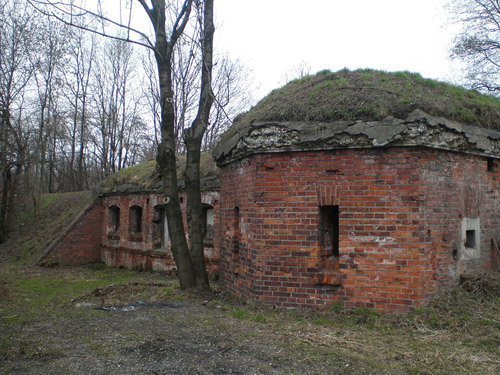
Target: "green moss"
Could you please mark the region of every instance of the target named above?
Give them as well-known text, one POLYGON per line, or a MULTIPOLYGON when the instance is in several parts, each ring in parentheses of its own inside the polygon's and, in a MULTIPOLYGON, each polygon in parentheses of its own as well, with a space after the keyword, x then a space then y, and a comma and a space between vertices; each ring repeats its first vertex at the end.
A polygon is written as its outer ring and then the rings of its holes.
POLYGON ((390 73, 376 70, 365 69, 354 71, 342 70, 335 73, 325 71, 293 81, 279 89, 272 92, 248 112, 238 117, 233 126, 225 136, 230 135, 254 121, 319 121, 330 122, 338 120, 359 120, 372 121, 381 120, 389 115, 404 119, 417 108, 435 116, 439 116, 477 126, 495 128, 500 127, 500 102, 498 98, 485 95, 451 84, 423 78, 420 74, 405 72, 390 73))
POLYGON ((231 315, 234 317, 238 318, 247 319, 249 316, 250 315, 247 310, 243 309, 236 309, 238 310, 234 310, 231 315))
MULTIPOLYGON (((153 160, 121 170, 105 179, 101 183, 101 187, 106 192, 111 192, 123 185, 131 185, 135 186, 137 190, 145 191, 158 189, 161 184, 161 175, 157 163, 153 160)), ((219 170, 214 161, 211 152, 202 152, 200 159, 200 165, 201 179, 218 176, 219 170)), ((177 177, 179 181, 183 179, 183 175, 186 164, 186 154, 177 156, 177 177)))
POLYGON ((333 324, 333 322, 328 318, 323 316, 317 318, 312 321, 313 324, 323 326, 332 326, 333 324))
POLYGON ((43 194, 41 202, 40 207, 42 210, 45 209, 52 203, 56 200, 61 197, 61 194, 54 193, 52 194, 43 194))
POLYGON ((42 195, 39 214, 37 216, 32 208, 28 208, 23 211, 19 211, 12 217, 11 228, 13 229, 8 240, 0 246, 0 251, 7 255, 9 259, 19 264, 29 263, 33 258, 41 253, 67 225, 69 225, 82 210, 92 202, 93 197, 92 193, 88 191, 82 192, 74 192, 42 195))
POLYGON ((335 85, 336 83, 337 88, 342 88, 347 86, 349 82, 348 81, 345 77, 342 77, 335 80, 335 85))
POLYGON ((68 277, 52 276, 48 275, 42 276, 24 276, 20 275, 17 279, 12 281, 10 287, 12 294, 16 296, 15 302, 9 305, 4 305, 2 314, 9 319, 2 319, 1 324, 7 326, 27 321, 40 314, 49 312, 55 317, 57 313, 62 307, 71 305, 74 298, 90 293, 96 289, 112 285, 124 284, 137 278, 138 274, 135 272, 113 268, 106 268, 105 270, 99 271, 93 271, 89 269, 89 274, 72 277, 68 273, 68 277), (19 315, 19 311, 24 312, 19 315))
POLYGON ((157 170, 157 164, 155 160, 147 162, 127 168, 119 171, 114 174, 101 182, 101 186, 105 188, 113 188, 121 185, 128 184, 142 186, 146 187, 153 182, 155 175, 158 175, 157 170))
POLYGON ((332 312, 339 312, 344 310, 344 308, 341 304, 337 302, 334 302, 328 306, 328 310, 332 312))

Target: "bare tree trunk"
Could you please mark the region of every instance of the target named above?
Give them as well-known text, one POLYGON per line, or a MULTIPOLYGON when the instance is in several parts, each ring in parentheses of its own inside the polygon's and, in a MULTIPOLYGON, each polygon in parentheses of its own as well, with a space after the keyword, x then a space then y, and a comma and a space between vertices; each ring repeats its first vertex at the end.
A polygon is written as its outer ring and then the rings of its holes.
MULTIPOLYGON (((105 23, 109 22, 126 30, 126 35, 122 37, 112 36, 104 30, 96 29, 89 23, 80 23, 79 27, 97 34, 145 46, 154 52, 158 72, 159 92, 159 105, 161 138, 158 148, 157 160, 162 177, 168 223, 172 246, 172 252, 177 266, 180 285, 182 289, 195 287, 197 284, 209 286, 204 262, 202 230, 203 220, 200 187, 200 150, 204 133, 208 125, 210 111, 213 101, 213 95, 211 87, 213 54, 212 49, 214 29, 213 24, 213 0, 203 1, 186 0, 178 1, 156 0, 137 0, 147 14, 154 29, 154 42, 146 34, 127 25, 111 21, 102 15, 100 10, 91 14, 85 11, 85 5, 79 6, 73 3, 28 0, 30 4, 43 13, 54 17, 68 25, 77 26, 73 21, 74 17, 85 20, 87 15, 94 17, 105 23), (176 154, 179 139, 176 135, 176 114, 173 79, 175 71, 173 64, 174 50, 179 39, 184 33, 188 24, 191 31, 198 34, 201 26, 202 33, 201 92, 199 98, 197 115, 191 126, 183 135, 188 149, 187 166, 185 173, 188 192, 188 217, 190 237, 191 253, 185 233, 178 193, 176 154), (199 12, 198 23, 190 24, 193 4, 199 9, 203 9, 203 15, 199 12), (136 40, 130 37, 131 34, 139 36, 136 40)), ((117 149, 121 149, 119 142, 127 139, 121 139, 116 130, 107 126, 109 122, 116 122, 119 109, 118 105, 104 96, 98 100, 103 117, 101 132, 103 140, 101 156, 102 160, 103 172, 114 171, 117 159, 128 155, 117 154, 117 149)), ((192 51, 197 50, 198 36, 186 36, 186 43, 192 44, 192 51)), ((189 64, 194 63, 194 53, 189 55, 189 64)), ((126 2, 131 6, 137 2, 126 2)), ((179 74, 185 73, 181 68, 179 74)), ((190 81, 198 83, 196 79, 190 81)))
POLYGON ((0 204, 0 244, 4 241, 6 236, 8 232, 7 217, 8 219, 8 199, 11 192, 11 184, 12 178, 11 169, 11 165, 6 165, 2 171, 2 177, 3 181, 2 188, 2 192, 0 204))
POLYGON ((213 103, 213 94, 211 86, 212 76, 213 54, 213 37, 214 33, 213 16, 213 0, 206 0, 204 3, 202 23, 203 21, 202 56, 202 69, 201 88, 198 112, 196 117, 191 127, 184 132, 184 137, 187 150, 187 156, 185 174, 186 183, 188 223, 190 246, 191 254, 198 284, 208 287, 209 283, 204 258, 203 233, 203 217, 201 197, 200 178, 200 161, 201 145, 205 131, 209 124, 210 109, 213 103))
POLYGON ((181 289, 192 288, 196 286, 196 279, 185 235, 182 219, 182 214, 178 194, 178 186, 176 172, 176 144, 174 134, 174 114, 171 96, 170 73, 164 68, 159 60, 158 67, 160 74, 161 108, 162 123, 161 132, 161 140, 158 151, 157 160, 162 176, 164 193, 167 200, 166 211, 168 222, 169 233, 172 244, 172 252, 176 265, 181 289))
POLYGON ((182 33, 189 19, 192 4, 192 0, 185 0, 168 41, 165 26, 165 0, 152 0, 153 9, 150 9, 144 1, 140 0, 150 19, 155 30, 155 56, 157 63, 159 78, 161 118, 161 140, 158 151, 157 160, 162 176, 164 194, 167 200, 166 210, 169 232, 172 244, 172 252, 176 264, 181 289, 193 288, 197 285, 194 271, 185 235, 182 219, 182 214, 179 201, 176 168, 176 142, 174 129, 175 121, 175 115, 172 85, 172 71, 171 67, 173 47, 182 33))

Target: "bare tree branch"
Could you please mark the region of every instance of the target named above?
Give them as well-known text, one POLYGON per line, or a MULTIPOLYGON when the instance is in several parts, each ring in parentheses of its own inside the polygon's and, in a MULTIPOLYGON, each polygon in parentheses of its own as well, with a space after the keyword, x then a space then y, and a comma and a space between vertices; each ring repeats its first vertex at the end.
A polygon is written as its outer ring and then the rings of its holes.
POLYGON ((54 18, 63 23, 69 26, 78 28, 107 38, 124 41, 145 47, 151 49, 155 49, 154 45, 146 34, 134 28, 130 27, 130 23, 124 25, 105 16, 102 12, 94 12, 71 3, 67 3, 58 1, 46 0, 26 0, 31 6, 43 15, 54 18), (82 23, 75 22, 74 18, 82 18, 88 16, 92 17, 101 21, 102 30, 98 30, 82 23), (120 37, 106 32, 105 23, 115 26, 126 31, 127 38, 120 37), (137 34, 144 42, 130 38, 130 32, 137 34), (62 13, 63 17, 54 11, 50 11, 45 8, 48 6, 52 7, 58 12, 62 13), (64 18, 63 16, 69 17, 69 19, 64 18))
POLYGON ((500 91, 500 3, 496 0, 454 0, 451 6, 451 9, 456 21, 463 25, 461 32, 457 36, 451 52, 452 57, 462 60, 466 65, 466 77, 470 85, 477 89, 493 92, 500 91))

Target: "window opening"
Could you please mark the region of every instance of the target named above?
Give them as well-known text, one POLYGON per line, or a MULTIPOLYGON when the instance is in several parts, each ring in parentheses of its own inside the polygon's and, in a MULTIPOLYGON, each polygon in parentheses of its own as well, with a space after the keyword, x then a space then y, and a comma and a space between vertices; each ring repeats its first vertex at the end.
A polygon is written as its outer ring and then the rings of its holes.
POLYGON ((240 210, 238 206, 237 205, 234 209, 233 216, 233 260, 235 261, 239 261, 240 243, 240 236, 241 238, 240 229, 240 210))
POLYGON ((210 205, 204 205, 203 210, 203 237, 205 241, 209 243, 213 241, 214 233, 214 210, 212 206, 210 205))
POLYGON ((120 208, 115 205, 109 207, 108 212, 108 230, 111 232, 117 232, 119 231, 120 223, 120 208))
POLYGON ((152 229, 153 233, 152 232, 153 238, 153 247, 156 249, 164 248, 166 244, 165 231, 166 218, 165 217, 165 209, 162 205, 158 205, 154 207, 154 213, 152 229))
POLYGON ((324 260, 336 260, 339 256, 339 206, 335 205, 329 205, 327 206, 320 206, 320 243, 322 255, 324 260))
POLYGON ((138 241, 142 241, 142 213, 143 209, 139 206, 135 205, 130 207, 129 212, 129 233, 132 240, 138 241))
POLYGON ((488 158, 487 161, 487 171, 490 172, 494 172, 495 168, 495 162, 493 158, 488 158))
POLYGON ((481 239, 480 222, 480 218, 463 217, 461 224, 461 232, 460 236, 461 240, 460 251, 455 258, 459 260, 464 260, 479 259, 481 256, 481 239))
POLYGON ((466 230, 466 236, 465 243, 465 247, 469 248, 476 249, 477 244, 476 243, 476 231, 474 230, 466 230))

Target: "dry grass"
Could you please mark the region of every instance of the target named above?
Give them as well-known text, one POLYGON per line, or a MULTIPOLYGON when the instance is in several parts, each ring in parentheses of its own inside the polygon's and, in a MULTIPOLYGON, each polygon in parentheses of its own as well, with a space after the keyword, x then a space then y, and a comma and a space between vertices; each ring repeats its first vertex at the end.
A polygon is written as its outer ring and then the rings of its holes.
MULTIPOLYGON (((146 303, 180 301, 193 310, 186 310, 180 323, 181 329, 175 328, 176 335, 183 335, 189 326, 198 331, 197 337, 213 338, 209 332, 213 329, 223 337, 232 337, 231 341, 224 341, 229 350, 235 350, 244 343, 247 355, 261 357, 260 347, 279 354, 282 362, 273 364, 285 368, 292 363, 297 370, 289 373, 297 374, 306 373, 372 374, 497 375, 500 370, 500 322, 498 312, 500 308, 500 274, 496 273, 464 281, 463 285, 444 295, 428 306, 403 315, 385 315, 365 309, 348 310, 334 305, 327 311, 307 310, 284 310, 238 301, 222 293, 208 302, 196 295, 179 291, 176 280, 159 274, 113 269, 102 266, 41 269, 4 264, 1 268, 0 284, 9 289, 8 300, 0 300, 0 328, 6 332, 19 332, 20 327, 27 327, 21 336, 15 336, 15 342, 28 342, 35 335, 40 342, 53 341, 43 323, 47 316, 58 316, 54 326, 73 326, 75 317, 84 317, 84 322, 100 332, 102 316, 95 313, 95 306, 113 304, 122 305, 142 301, 146 303), (236 328, 239 337, 233 337, 236 328)), ((139 320, 141 326, 156 324, 157 314, 145 309, 139 320)), ((151 340, 145 332, 134 339, 145 341, 151 340)), ((116 315, 123 324, 129 315, 116 315)), ((4 344, 4 349, 8 354, 11 346, 7 340, 4 344)), ((85 338, 75 337, 70 341, 75 344, 85 338)), ((74 350, 66 347, 57 349, 66 356, 65 350, 74 350)), ((120 330, 109 337, 124 335, 120 330)), ((23 361, 24 356, 17 356, 16 360, 23 361)), ((0 370, 2 346, 0 344, 0 370)), ((187 341, 181 345, 192 345, 187 341)))
POLYGON ((339 346, 345 354, 355 351, 363 358, 371 358, 373 363, 398 365, 411 374, 498 374, 500 370, 500 321, 498 313, 500 306, 500 273, 496 272, 466 281, 459 287, 437 299, 426 307, 415 310, 408 314, 400 316, 383 315, 379 316, 366 311, 357 311, 341 310, 328 317, 333 325, 321 324, 321 328, 309 331, 305 338, 310 341, 325 346, 339 346), (352 325, 357 327, 353 330, 344 328, 352 325), (332 331, 331 327, 340 327, 332 331), (359 316, 365 316, 364 321, 359 316))
POLYGON ((5 300, 9 295, 8 289, 4 285, 0 285, 0 301, 3 300, 5 300))
MULTIPOLYGON (((367 373, 428 374, 440 375, 457 374, 468 375, 472 374, 495 375, 500 373, 500 302, 500 272, 494 272, 480 277, 468 278, 458 287, 435 300, 427 306, 417 309, 403 315, 385 315, 365 309, 347 309, 334 305, 327 311, 305 310, 291 310, 287 312, 280 312, 277 319, 267 307, 251 306, 246 316, 253 316, 258 312, 268 318, 267 323, 271 324, 282 333, 284 343, 304 353, 301 361, 311 362, 325 360, 335 354, 336 358, 344 359, 349 363, 369 363, 370 369, 367 373)), ((271 328, 265 325, 258 334, 263 334, 271 328)))
MULTIPOLYGON (((124 169, 112 175, 101 182, 101 187, 104 193, 110 193, 121 190, 134 191, 153 191, 161 189, 161 175, 157 164, 154 160, 124 169)), ((203 180, 210 178, 218 178, 219 170, 216 165, 210 152, 205 152, 201 154, 200 167, 202 183, 202 191, 203 189, 203 180)), ((186 154, 178 156, 177 163, 177 177, 182 188, 183 173, 186 165, 186 154)))
POLYGON ((0 244, 0 261, 13 260, 19 263, 24 264, 28 263, 37 256, 49 245, 60 232, 64 230, 87 205, 91 203, 94 198, 92 192, 88 191, 79 192, 44 194, 42 198, 39 217, 37 217, 32 209, 21 209, 16 211, 11 226, 11 232, 6 242, 0 244))
POLYGON ((324 71, 292 81, 281 88, 273 91, 248 112, 241 115, 235 120, 235 124, 223 138, 227 137, 255 121, 311 121, 330 122, 342 120, 352 121, 356 120, 375 121, 391 116, 402 119, 417 108, 434 116, 439 116, 467 124, 498 129, 500 122, 500 102, 497 98, 480 94, 474 91, 470 91, 458 86, 423 78, 418 74, 406 72, 391 73, 372 70, 358 70, 354 71, 342 70, 335 73, 324 71))

